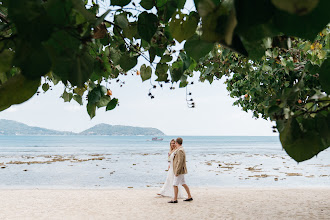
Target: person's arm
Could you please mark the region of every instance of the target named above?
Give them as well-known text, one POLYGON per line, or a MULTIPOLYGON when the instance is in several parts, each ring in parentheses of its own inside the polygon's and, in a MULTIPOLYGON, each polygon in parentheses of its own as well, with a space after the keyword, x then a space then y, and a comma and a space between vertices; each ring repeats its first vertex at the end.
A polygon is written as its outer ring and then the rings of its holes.
POLYGON ((183 152, 179 150, 176 155, 176 161, 177 159, 176 165, 174 171, 175 176, 178 176, 178 172, 182 166, 183 164, 183 152))

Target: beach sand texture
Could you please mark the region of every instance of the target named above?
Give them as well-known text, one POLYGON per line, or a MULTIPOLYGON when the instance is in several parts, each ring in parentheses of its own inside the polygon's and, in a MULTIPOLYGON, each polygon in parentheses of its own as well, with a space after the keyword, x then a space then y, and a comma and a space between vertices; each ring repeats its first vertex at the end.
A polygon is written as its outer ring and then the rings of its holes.
POLYGON ((310 219, 330 219, 330 188, 300 188, 296 189, 286 188, 194 188, 191 189, 194 198, 194 202, 184 202, 180 199, 178 204, 167 204, 170 198, 160 197, 156 195, 158 189, 153 188, 149 189, 103 189, 91 190, 87 189, 49 190, 40 190, 36 189, 30 190, 0 190, 1 197, 0 214, 0 219, 310 219))

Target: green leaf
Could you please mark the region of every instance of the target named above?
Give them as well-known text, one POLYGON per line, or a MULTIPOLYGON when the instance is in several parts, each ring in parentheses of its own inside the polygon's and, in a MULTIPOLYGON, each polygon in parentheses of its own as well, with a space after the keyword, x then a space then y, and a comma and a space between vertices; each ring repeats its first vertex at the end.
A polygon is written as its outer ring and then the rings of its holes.
POLYGON ((1 32, 6 30, 10 28, 10 25, 8 24, 0 24, 0 30, 1 32))
POLYGON ((46 74, 50 71, 51 67, 51 61, 49 57, 48 53, 45 48, 41 45, 40 44, 32 45, 29 42, 25 41, 20 41, 17 46, 17 47, 14 60, 14 64, 22 69, 22 74, 28 78, 32 79, 36 79, 46 74))
POLYGON ((269 107, 267 111, 267 112, 269 115, 273 115, 274 113, 278 113, 282 111, 282 109, 277 106, 279 105, 274 105, 270 107, 269 107))
POLYGON ((289 119, 286 123, 278 123, 278 129, 280 132, 280 140, 283 147, 290 157, 292 157, 295 161, 299 162, 307 160, 313 157, 328 147, 330 143, 329 140, 330 134, 329 130, 330 118, 329 116, 326 117, 317 115, 319 116, 314 118, 304 119, 300 120, 300 125, 296 118, 289 119))
POLYGON ((184 46, 184 48, 187 54, 191 57, 197 62, 199 61, 199 59, 203 57, 209 53, 213 48, 214 44, 212 43, 206 42, 200 39, 200 38, 196 33, 195 35, 187 40, 184 46))
POLYGON ((305 66, 305 69, 308 70, 309 74, 312 75, 319 74, 320 72, 321 67, 317 65, 313 65, 311 62, 307 62, 305 66))
POLYGON ((274 14, 274 23, 278 30, 285 34, 289 36, 294 36, 302 38, 313 41, 319 32, 322 31, 329 22, 330 18, 330 14, 328 10, 330 7, 330 1, 326 0, 319 0, 318 4, 312 11, 307 14, 302 15, 292 14, 288 12, 277 9, 274 14))
POLYGON ((121 51, 112 47, 110 47, 110 58, 113 62, 115 65, 119 64, 120 59, 122 55, 121 51))
POLYGON ((122 29, 124 29, 128 27, 128 21, 126 13, 122 13, 118 15, 115 15, 115 24, 116 24, 122 29))
MULTIPOLYGON (((252 35, 257 38, 254 40, 260 40, 264 38, 264 37, 268 37, 268 30, 271 29, 271 19, 273 15, 275 9, 272 3, 268 0, 267 1, 263 0, 248 0, 250 1, 242 0, 236 0, 235 5, 236 15, 238 23, 235 31, 241 34, 243 33, 252 35), (259 29, 258 33, 250 31, 251 28, 255 29, 259 29)), ((250 39, 245 39, 248 40, 250 39)))
POLYGON ((92 22, 94 23, 96 19, 96 18, 95 14, 87 10, 84 4, 81 0, 71 0, 74 7, 76 11, 78 11, 82 16, 84 21, 81 21, 84 23, 85 21, 92 22))
POLYGON ((91 45, 82 46, 80 41, 69 33, 65 31, 56 31, 52 36, 50 40, 45 43, 47 49, 51 57, 52 65, 52 69, 55 75, 59 76, 64 83, 68 81, 74 86, 83 87, 84 84, 89 78, 93 72, 94 64, 94 60, 87 49, 91 45))
POLYGON ((156 69, 155 74, 158 78, 157 77, 156 81, 167 81, 168 77, 167 70, 168 72, 169 66, 166 64, 162 63, 158 63, 156 69))
POLYGON ((131 1, 132 0, 111 0, 111 5, 117 6, 121 6, 122 7, 129 4, 131 1))
POLYGON ((323 90, 329 95, 330 95, 330 58, 327 58, 322 64, 319 74, 320 83, 323 90))
POLYGON ((52 23, 56 25, 63 26, 69 22, 70 17, 66 15, 70 14, 73 6, 72 1, 64 1, 52 0, 48 0, 45 4, 45 9, 52 23))
POLYGON ((92 104, 88 103, 86 107, 87 109, 87 111, 91 119, 94 117, 95 117, 96 108, 96 104, 92 104))
POLYGON ((180 79, 183 75, 184 71, 183 67, 183 63, 182 60, 177 59, 179 60, 175 61, 172 65, 172 68, 170 69, 171 79, 172 77, 172 82, 176 82, 180 80, 180 79))
MULTIPOLYGON (((212 83, 213 81, 213 76, 212 72, 214 71, 214 66, 210 65, 208 66, 207 67, 207 68, 204 73, 204 74, 207 78, 208 75, 212 75, 212 82, 209 83, 212 83)), ((209 78, 208 80, 210 81, 209 78)))
POLYGON ((49 90, 49 84, 48 83, 44 83, 42 86, 43 91, 45 92, 49 90))
POLYGON ((219 42, 224 45, 234 51, 242 55, 247 56, 248 56, 248 53, 245 48, 239 36, 235 34, 232 39, 232 43, 229 47, 225 42, 221 41, 219 42))
POLYGON ((112 110, 116 107, 118 103, 118 99, 114 98, 108 103, 108 104, 106 108, 106 111, 111 110, 112 110))
POLYGON ((102 23, 107 15, 109 14, 110 10, 111 9, 108 10, 104 13, 98 18, 97 19, 94 24, 94 27, 96 27, 102 23))
POLYGON ((319 51, 318 56, 319 59, 321 60, 325 58, 327 54, 328 53, 324 50, 320 50, 322 51, 319 51))
POLYGON ((178 0, 177 3, 178 1, 177 5, 178 9, 183 9, 185 5, 186 1, 187 0, 178 0))
POLYGON ((178 8, 182 8, 185 1, 181 0, 157 0, 156 3, 160 20, 162 20, 163 23, 167 23, 170 18, 171 18, 178 8))
POLYGON ((76 88, 72 91, 75 91, 73 92, 80 96, 84 96, 83 95, 86 90, 86 88, 84 87, 78 87, 76 88))
POLYGON ((104 86, 100 85, 99 87, 102 95, 103 96, 106 94, 108 89, 104 86))
MULTIPOLYGON (((203 33, 202 35, 202 39, 209 42, 216 42, 220 43, 233 50, 241 54, 246 56, 248 55, 242 43, 240 38, 234 31, 236 27, 237 23, 236 15, 234 6, 232 1, 225 1, 215 7, 216 4, 211 4, 212 7, 207 12, 205 11, 199 10, 199 13, 202 17, 202 29, 203 33)), ((199 1, 200 7, 204 9, 208 7, 203 4, 209 5, 210 1, 205 0, 203 1, 199 1)))
POLYGON ((183 88, 187 86, 188 85, 187 76, 185 75, 183 75, 180 80, 179 88, 183 88))
POLYGON ((124 54, 126 55, 122 55, 119 61, 119 63, 122 69, 127 72, 128 71, 132 69, 132 68, 136 66, 137 62, 137 57, 135 56, 131 56, 128 54, 124 54))
POLYGON ((6 82, 8 78, 6 73, 2 72, 0 72, 0 85, 6 82))
POLYGON ((188 55, 183 52, 181 52, 180 51, 179 56, 182 60, 183 65, 182 66, 182 71, 184 72, 186 70, 190 68, 190 66, 194 64, 194 62, 188 55))
POLYGON ((156 1, 152 0, 141 0, 140 4, 144 9, 149 10, 153 8, 154 6, 154 2, 156 1))
POLYGON ((199 21, 199 17, 197 13, 192 11, 189 15, 185 15, 180 12, 176 13, 178 14, 173 15, 172 19, 169 23, 169 28, 172 35, 180 44, 183 40, 185 40, 189 38, 193 35, 195 34, 197 26, 199 21), (178 15, 180 16, 177 20, 176 16, 178 15))
POLYGON ((100 99, 96 104, 98 108, 104 107, 108 105, 108 104, 111 100, 110 96, 104 95, 106 96, 102 96, 100 99))
POLYGON ((141 37, 143 39, 148 42, 150 42, 151 39, 155 33, 157 29, 158 25, 158 19, 156 15, 152 13, 151 13, 144 12, 140 14, 138 18, 138 33, 141 37))
POLYGON ((205 76, 206 80, 208 80, 211 85, 214 79, 214 75, 207 75, 205 76))
POLYGON ((14 52, 10 50, 7 49, 3 51, 0 54, 0 72, 3 73, 4 73, 10 70, 12 65, 12 60, 14 56, 14 52))
POLYGON ((143 81, 147 80, 151 78, 152 70, 150 66, 147 67, 145 64, 143 64, 140 69, 140 73, 142 80, 143 81))
POLYGON ((179 86, 179 88, 183 88, 187 86, 188 85, 188 81, 182 81, 181 79, 179 86))
POLYGON ((71 93, 66 92, 66 90, 65 90, 61 97, 63 98, 64 102, 70 102, 73 97, 73 94, 71 93))
POLYGON ((80 33, 75 32, 71 33, 63 30, 59 31, 57 31, 53 33, 51 37, 45 44, 47 49, 55 56, 55 55, 64 56, 68 56, 76 53, 79 48, 81 44, 80 40, 78 39, 74 36, 72 36, 80 33))
POLYGON ((136 36, 137 34, 137 23, 135 22, 131 23, 129 23, 129 24, 123 31, 123 35, 127 38, 131 40, 133 40, 133 37, 138 37, 136 36))
POLYGON ((39 87, 40 83, 40 79, 32 80, 27 79, 27 78, 20 74, 14 76, 9 79, 3 84, 0 87, 0 111, 2 111, 10 107, 11 105, 15 104, 19 104, 26 101, 32 97, 37 91, 39 87))
POLYGON ((106 46, 110 44, 111 42, 111 38, 109 34, 105 34, 104 38, 100 39, 100 43, 104 46, 106 46))
POLYGON ((319 2, 319 0, 271 0, 271 2, 279 9, 288 12, 292 14, 303 15, 310 13, 311 11, 315 9, 319 2))
POLYGON ((172 56, 167 54, 165 55, 161 58, 160 63, 166 63, 172 61, 172 56))
POLYGON ((154 47, 150 47, 149 52, 148 50, 149 54, 149 60, 151 64, 154 60, 156 55, 156 51, 154 47))
POLYGON ((234 5, 231 3, 234 1, 227 1, 225 5, 225 3, 220 4, 216 9, 209 13, 202 15, 202 31, 203 29, 202 39, 211 42, 218 42, 223 41, 226 45, 231 46, 232 44, 234 34, 234 30, 237 24, 237 21, 235 13, 234 5))
POLYGON ((54 64, 53 70, 56 75, 60 76, 63 82, 67 80, 74 86, 82 87, 92 74, 94 65, 94 61, 93 59, 87 51, 82 51, 78 54, 69 58, 67 57, 59 57, 54 60, 54 64))
POLYGON ((164 53, 166 50, 166 48, 161 46, 160 47, 156 46, 158 47, 155 47, 155 52, 157 56, 162 57, 164 53))
POLYGON ((98 86, 96 87, 89 92, 87 96, 88 102, 88 103, 92 105, 100 101, 101 97, 105 95, 104 94, 101 88, 101 86, 98 86))
POLYGON ((273 14, 275 9, 270 1, 257 0, 253 0, 249 1, 239 0, 240 1, 235 1, 236 13, 238 21, 238 24, 235 30, 239 35, 244 47, 247 51, 249 58, 255 60, 259 59, 264 55, 265 49, 269 47, 265 45, 264 39, 267 37, 273 37, 281 34, 274 25, 272 19, 273 14))
POLYGON ((244 46, 247 51, 249 58, 253 60, 261 59, 265 54, 266 48, 263 41, 262 40, 256 41, 245 41, 243 38, 242 42, 244 46))
POLYGON ((156 4, 157 8, 160 8, 165 6, 168 1, 169 0, 156 0, 156 4))
POLYGON ((78 104, 83 105, 82 98, 80 95, 74 95, 73 98, 78 104))
POLYGON ((15 23, 19 38, 23 40, 28 41, 32 44, 37 43, 35 44, 40 44, 41 41, 47 40, 50 36, 52 32, 54 27, 40 1, 28 0, 18 0, 14 1, 9 1, 8 12, 10 18, 13 23, 15 23))

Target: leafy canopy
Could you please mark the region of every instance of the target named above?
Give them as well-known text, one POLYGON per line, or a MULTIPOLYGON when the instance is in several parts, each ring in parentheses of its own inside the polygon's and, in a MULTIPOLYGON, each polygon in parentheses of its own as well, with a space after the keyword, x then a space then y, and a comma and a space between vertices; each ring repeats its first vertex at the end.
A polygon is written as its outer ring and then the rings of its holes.
POLYGON ((237 100, 233 104, 239 106, 246 112, 251 111, 255 118, 262 118, 268 120, 275 121, 277 125, 274 129, 277 129, 280 133, 280 139, 283 147, 289 155, 297 161, 303 161, 309 159, 325 149, 329 146, 329 129, 330 123, 329 119, 330 101, 325 85, 329 85, 324 76, 328 76, 328 72, 322 71, 328 68, 328 63, 327 54, 330 48, 330 29, 328 26, 316 37, 314 42, 307 41, 297 38, 284 36, 273 38, 272 42, 266 42, 268 48, 261 59, 251 61, 247 58, 220 46, 216 46, 211 53, 204 57, 202 63, 199 67, 201 73, 200 77, 201 81, 208 80, 211 84, 214 79, 226 78, 227 89, 230 93, 230 96, 237 100))
POLYGON ((154 74, 158 83, 178 83, 179 87, 186 87, 194 73, 199 73, 201 82, 207 80, 211 83, 215 80, 227 75, 227 85, 232 97, 239 98, 235 103, 246 111, 251 110, 255 116, 276 121, 282 145, 291 157, 300 162, 310 158, 329 146, 329 102, 330 82, 329 69, 330 65, 329 52, 329 29, 325 27, 330 21, 329 0, 194 0, 191 12, 185 8, 186 0, 142 0, 138 3, 130 0, 93 1, 71 0, 0 0, 0 110, 8 109, 11 105, 22 103, 30 98, 41 89, 46 92, 52 85, 61 82, 66 86, 62 98, 67 102, 74 100, 80 104, 87 98, 87 111, 92 119, 98 108, 113 109, 118 105, 118 99, 112 97, 112 92, 105 82, 114 80, 132 70, 141 76, 142 81, 150 80, 154 74), (141 65, 139 70, 135 70, 139 58, 145 59, 148 64, 141 65), (183 48, 178 50, 178 43, 183 43, 183 48))

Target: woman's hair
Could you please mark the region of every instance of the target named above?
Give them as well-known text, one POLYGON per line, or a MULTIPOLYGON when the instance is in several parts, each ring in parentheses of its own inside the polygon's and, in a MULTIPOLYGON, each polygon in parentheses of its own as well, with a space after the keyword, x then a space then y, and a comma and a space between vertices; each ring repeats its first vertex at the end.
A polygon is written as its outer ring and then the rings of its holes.
POLYGON ((173 150, 171 144, 173 141, 175 144, 175 139, 172 139, 170 142, 170 152, 174 151, 173 150))

